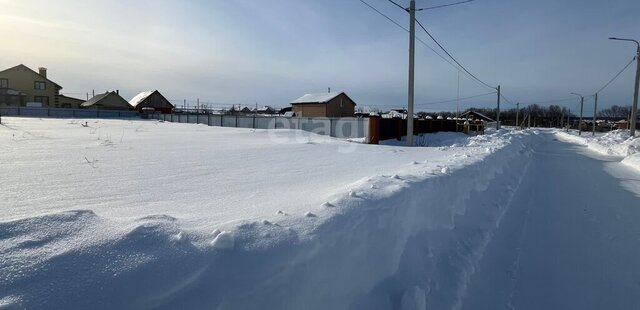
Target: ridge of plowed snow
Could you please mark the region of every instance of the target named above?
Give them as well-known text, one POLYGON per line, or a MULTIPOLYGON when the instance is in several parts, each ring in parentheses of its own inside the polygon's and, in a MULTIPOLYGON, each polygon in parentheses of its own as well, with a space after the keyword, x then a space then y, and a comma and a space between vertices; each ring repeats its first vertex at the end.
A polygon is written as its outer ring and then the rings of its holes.
POLYGON ((621 162, 636 169, 640 170, 640 138, 631 138, 629 130, 615 130, 602 135, 598 135, 592 138, 591 133, 585 133, 581 136, 576 135, 575 130, 568 133, 557 130, 556 135, 565 141, 586 145, 588 148, 605 155, 610 155, 623 157, 621 162))

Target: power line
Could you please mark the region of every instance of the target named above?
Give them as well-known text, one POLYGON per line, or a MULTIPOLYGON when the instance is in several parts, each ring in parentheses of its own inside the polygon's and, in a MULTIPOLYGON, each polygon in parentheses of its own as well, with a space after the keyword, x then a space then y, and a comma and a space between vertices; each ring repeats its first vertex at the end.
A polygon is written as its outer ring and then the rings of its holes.
MULTIPOLYGON (((618 72, 614 75, 612 79, 611 79, 595 93, 599 93, 606 89, 611 84, 636 60, 636 57, 634 56, 629 63, 628 63, 618 72)), ((572 101, 576 99, 574 96, 569 98, 565 98, 549 100, 533 101, 532 102, 520 103, 522 105, 547 104, 545 103, 557 103, 561 102, 572 101)), ((593 96, 585 97, 585 100, 588 100, 594 97, 596 95, 591 95, 593 96)))
POLYGON ((621 75, 636 59, 635 55, 630 62, 621 70, 608 82, 601 88, 597 91, 596 92, 596 93, 600 93, 601 92, 605 89, 621 75))
MULTIPOLYGON (((415 10, 418 11, 429 10, 434 9, 446 7, 452 6, 460 4, 468 3, 473 1, 475 0, 467 0, 465 1, 461 1, 453 3, 442 5, 417 9, 415 10)), ((392 0, 388 0, 390 1, 392 0)))
MULTIPOLYGON (((439 57, 450 65, 457 70, 459 70, 459 68, 449 60, 439 53, 432 47, 425 42, 425 41, 420 38, 416 36, 416 40, 426 47, 439 57)), ((405 27, 401 25, 397 22, 368 3, 362 0, 358 0, 394 24, 405 31, 405 32, 409 32, 409 30, 405 27)), ((464 74, 468 76, 467 72, 464 74)), ((396 4, 397 5, 398 4, 394 2, 394 4, 396 4)), ((402 8, 401 5, 400 8, 402 8)))
POLYGON ((496 89, 498 87, 494 87, 486 83, 478 78, 468 70, 447 51, 422 24, 419 20, 416 19, 417 24, 424 30, 427 34, 444 52, 464 71, 472 77, 472 78, 480 83, 485 86, 492 89, 496 89))
POLYGON ((575 100, 575 97, 570 97, 572 98, 566 98, 550 100, 539 101, 535 101, 524 103, 520 103, 521 105, 525 105, 542 104, 551 103, 562 102, 566 101, 575 100))
MULTIPOLYGON (((439 57, 450 65, 457 70, 460 70, 460 67, 456 65, 437 51, 423 40, 416 36, 415 39, 430 50, 439 57)), ((409 32, 409 30, 392 19, 388 16, 377 9, 368 3, 363 0, 358 0, 379 14, 384 17, 397 26, 402 29, 406 32, 409 32)), ((468 74, 468 71, 463 71, 464 75, 475 81, 478 79, 468 74)), ((492 87, 480 81, 481 85, 485 86, 489 86, 489 88, 495 89, 495 87, 492 87)), ((403 7, 397 5, 401 8, 403 7)), ((393 3, 396 4, 398 3, 393 3)))
POLYGON ((502 94, 502 91, 500 95, 500 96, 508 103, 515 106, 517 104, 515 104, 510 100, 502 94))
MULTIPOLYGON (((409 32, 409 30, 392 19, 388 16, 377 9, 368 3, 363 0, 358 0, 379 14, 384 17, 388 20, 394 24, 407 32, 409 32)), ((398 4, 392 1, 390 1, 397 5, 399 6, 398 4)))
POLYGON ((426 103, 416 104, 417 106, 432 105, 446 103, 454 102, 458 100, 466 100, 481 97, 494 94, 497 92, 490 92, 488 93, 480 94, 472 96, 447 100, 434 102, 430 102, 426 103))
POLYGON ((407 9, 403 7, 396 2, 392 0, 387 0, 390 2, 401 9, 407 11, 407 9))

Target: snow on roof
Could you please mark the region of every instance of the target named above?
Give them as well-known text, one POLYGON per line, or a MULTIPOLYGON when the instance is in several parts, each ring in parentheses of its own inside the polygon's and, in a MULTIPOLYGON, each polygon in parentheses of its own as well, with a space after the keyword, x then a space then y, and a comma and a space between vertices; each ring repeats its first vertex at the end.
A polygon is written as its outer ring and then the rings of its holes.
POLYGON ((293 101, 292 104, 305 103, 325 103, 329 101, 343 93, 344 92, 331 92, 327 93, 307 94, 293 101))
POLYGON ((134 107, 135 107, 143 101, 152 94, 156 90, 147 90, 149 91, 144 91, 133 97, 128 103, 134 107))

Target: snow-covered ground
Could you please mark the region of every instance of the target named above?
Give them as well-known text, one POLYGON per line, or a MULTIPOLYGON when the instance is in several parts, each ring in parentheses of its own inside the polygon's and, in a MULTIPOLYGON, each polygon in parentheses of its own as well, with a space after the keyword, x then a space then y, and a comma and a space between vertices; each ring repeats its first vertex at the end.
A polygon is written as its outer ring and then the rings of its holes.
POLYGON ((0 134, 0 304, 24 308, 97 308, 336 309, 384 309, 404 307, 418 310, 421 303, 435 309, 454 307, 460 302, 470 278, 521 179, 520 171, 528 165, 533 146, 541 139, 536 131, 516 132, 505 130, 478 137, 455 137, 455 144, 421 148, 365 145, 291 130, 251 130, 134 120, 81 120, 3 118, 0 134))
POLYGON ((602 154, 623 157, 622 163, 640 170, 640 137, 632 138, 628 130, 617 130, 609 132, 605 134, 598 134, 594 137, 589 133, 584 132, 579 136, 577 131, 566 132, 558 130, 556 133, 561 140, 588 146, 588 148, 602 154))

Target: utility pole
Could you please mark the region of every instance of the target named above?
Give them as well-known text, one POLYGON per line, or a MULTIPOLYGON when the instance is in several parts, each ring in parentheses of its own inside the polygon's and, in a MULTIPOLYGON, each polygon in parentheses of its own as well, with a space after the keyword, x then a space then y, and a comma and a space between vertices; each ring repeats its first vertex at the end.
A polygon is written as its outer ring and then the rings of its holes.
POLYGON ((636 124, 637 116, 638 105, 638 101, 640 82, 640 44, 637 40, 620 38, 610 37, 609 39, 611 40, 628 41, 636 43, 637 47, 635 60, 637 64, 636 76, 635 80, 634 89, 634 99, 632 108, 631 112, 630 129, 630 136, 635 137, 636 124))
POLYGON ((580 118, 578 128, 579 126, 579 134, 581 137, 582 129, 582 125, 581 127, 583 120, 583 111, 584 97, 581 97, 581 103, 580 118))
POLYGON ((460 98, 460 71, 458 68, 457 73, 457 91, 456 110, 456 132, 458 132, 458 128, 460 112, 459 108, 460 98))
POLYGON ((497 87, 497 117, 496 130, 499 130, 500 128, 500 106, 501 88, 499 84, 497 87))
POLYGON ((598 101, 598 93, 595 94, 594 103, 593 121, 592 128, 592 136, 594 136, 595 138, 596 126, 596 117, 598 101))
POLYGON ((519 102, 515 105, 517 106, 516 111, 516 130, 519 126, 519 114, 520 110, 519 107, 520 103, 519 102))
POLYGON ((637 48, 636 60, 637 66, 636 76, 635 83, 634 100, 631 113, 631 127, 630 136, 635 137, 636 124, 637 118, 638 102, 640 82, 640 43, 637 48))
POLYGON ((409 147, 413 147, 413 133, 414 125, 413 121, 414 105, 414 84, 415 54, 415 21, 416 5, 415 0, 411 0, 409 9, 410 21, 409 55, 408 99, 407 132, 407 142, 409 147))
POLYGON ((582 127, 581 127, 583 119, 583 112, 584 96, 578 93, 573 92, 570 94, 581 97, 580 98, 580 116, 578 125, 579 135, 581 135, 582 131, 582 127))

